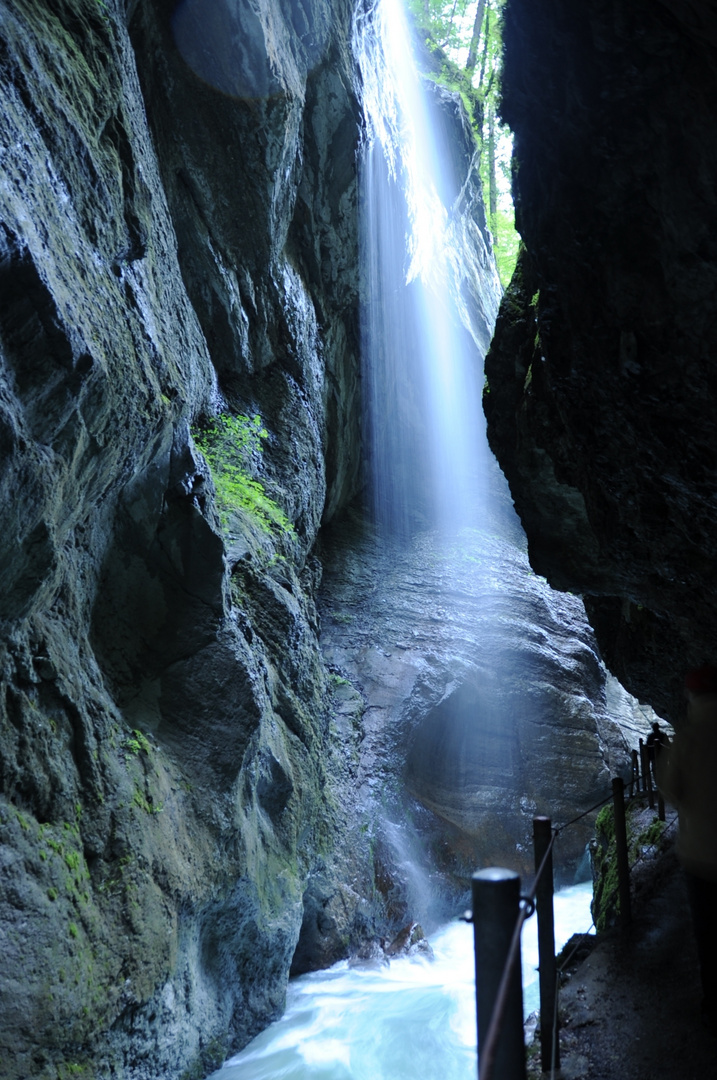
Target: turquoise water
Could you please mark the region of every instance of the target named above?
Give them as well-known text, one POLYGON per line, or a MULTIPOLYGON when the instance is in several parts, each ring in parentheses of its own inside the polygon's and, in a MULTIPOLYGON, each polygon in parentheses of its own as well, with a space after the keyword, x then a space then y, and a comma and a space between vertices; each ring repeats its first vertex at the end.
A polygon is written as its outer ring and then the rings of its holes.
MULTIPOLYGON (((213 1075, 216 1080, 414 1080, 422 1076, 447 1080, 475 1080, 476 1068, 475 996, 472 927, 459 921, 447 925, 430 938, 436 959, 404 958, 376 967, 351 967, 344 961, 325 971, 300 977, 290 983, 285 1014, 213 1075)), ((557 950, 575 933, 589 929, 592 886, 587 883, 560 891, 555 898, 556 944, 557 950)), ((537 959, 537 929, 535 916, 525 923, 522 949, 525 1015, 538 1008, 537 959)))

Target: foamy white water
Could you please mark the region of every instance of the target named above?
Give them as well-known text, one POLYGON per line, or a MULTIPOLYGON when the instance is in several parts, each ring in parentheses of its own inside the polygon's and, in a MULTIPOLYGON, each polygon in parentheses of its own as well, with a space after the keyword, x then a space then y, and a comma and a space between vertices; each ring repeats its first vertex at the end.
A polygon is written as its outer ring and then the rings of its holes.
MULTIPOLYGON (((585 933, 592 928, 592 917, 590 911, 590 905, 592 898, 592 882, 585 882, 556 892, 554 899, 554 910, 556 945, 557 953, 575 933, 585 933)), ((533 916, 524 925, 522 937, 523 991, 524 1013, 525 1017, 539 1008, 537 917, 533 916)))
MULTIPOLYGON (((431 938, 435 960, 402 958, 377 968, 351 967, 344 961, 328 970, 294 979, 288 989, 286 1013, 214 1074, 215 1080, 407 1080, 437 1076, 444 1080, 474 1080, 476 1068, 476 1037, 473 935, 471 926, 456 920, 431 938)), ((586 883, 559 892, 555 898, 556 949, 560 948, 574 933, 590 929, 591 884, 586 883)), ((537 965, 537 928, 535 915, 525 923, 523 935, 523 970, 525 1014, 538 1008, 537 965)))

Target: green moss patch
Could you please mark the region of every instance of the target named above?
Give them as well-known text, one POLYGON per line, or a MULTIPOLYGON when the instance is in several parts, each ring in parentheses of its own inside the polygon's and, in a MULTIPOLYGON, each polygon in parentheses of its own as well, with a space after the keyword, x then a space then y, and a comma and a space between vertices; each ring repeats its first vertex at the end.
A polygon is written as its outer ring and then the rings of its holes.
MULTIPOLYGON (((596 930, 601 933, 616 925, 620 916, 620 905, 617 868, 614 810, 610 803, 599 812, 595 825, 595 839, 591 847, 593 864, 594 896, 591 909, 596 930)), ((626 803, 626 817, 628 852, 628 859, 631 869, 644 855, 645 849, 660 844, 666 825, 655 816, 645 824, 645 808, 639 800, 626 803)))
POLYGON ((221 414, 205 426, 193 431, 194 441, 206 459, 216 490, 217 506, 223 527, 228 530, 233 516, 239 513, 247 514, 264 533, 294 535, 293 526, 284 512, 267 494, 262 483, 251 474, 262 451, 262 444, 269 436, 259 415, 254 416, 221 414))

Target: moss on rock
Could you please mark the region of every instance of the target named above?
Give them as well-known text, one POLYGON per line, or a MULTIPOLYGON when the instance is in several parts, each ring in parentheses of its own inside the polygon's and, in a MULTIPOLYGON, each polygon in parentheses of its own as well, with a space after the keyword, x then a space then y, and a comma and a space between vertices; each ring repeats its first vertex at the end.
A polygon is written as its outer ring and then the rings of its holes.
MULTIPOLYGON (((593 898, 591 909, 594 923, 598 933, 602 933, 618 924, 620 916, 620 904, 615 833, 614 807, 610 803, 600 811, 595 823, 595 837, 590 846, 593 872, 593 898)), ((628 859, 631 868, 641 859, 648 849, 659 845, 665 830, 665 823, 659 819, 656 813, 645 806, 643 799, 636 798, 626 802, 626 816, 628 859)))

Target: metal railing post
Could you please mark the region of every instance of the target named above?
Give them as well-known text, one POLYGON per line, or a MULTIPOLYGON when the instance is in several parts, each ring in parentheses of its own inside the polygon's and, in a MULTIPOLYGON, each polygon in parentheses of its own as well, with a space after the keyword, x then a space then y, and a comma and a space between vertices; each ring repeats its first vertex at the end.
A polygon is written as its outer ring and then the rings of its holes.
MULTIPOLYGON (((479 1077, 484 1063, 484 1050, 495 1003, 520 911, 520 876, 513 871, 500 868, 487 868, 472 875, 472 894, 475 958, 479 1077)), ((510 978, 502 1024, 496 1045, 494 1077, 498 1080, 526 1080, 526 1068, 523 1021, 521 958, 518 949, 510 978)))
POLYGON ((646 771, 645 773, 649 808, 654 810, 655 802, 651 770, 651 763, 649 759, 649 753, 646 748, 645 753, 645 759, 646 771))
POLYGON ((637 789, 639 794, 639 772, 638 751, 634 748, 631 752, 631 761, 632 765, 630 785, 630 797, 634 796, 635 783, 637 783, 637 789))
POLYGON ((638 785, 638 791, 646 791, 647 787, 646 782, 646 764, 647 766, 645 745, 643 739, 639 738, 639 753, 641 777, 641 785, 638 785))
POLYGON ((537 885, 535 894, 538 929, 540 1008, 541 1063, 543 1072, 550 1072, 553 1066, 557 1069, 560 1065, 559 1042, 553 1055, 553 1032, 557 1032, 556 1015, 556 969, 553 898, 554 894, 553 865, 551 846, 552 830, 550 817, 539 816, 533 819, 534 858, 536 875, 545 859, 545 865, 537 885))
POLYGON ((626 818, 624 795, 624 783, 621 777, 617 777, 612 780, 618 883, 618 890, 620 902, 620 918, 621 928, 625 929, 631 922, 631 907, 626 818))

